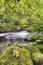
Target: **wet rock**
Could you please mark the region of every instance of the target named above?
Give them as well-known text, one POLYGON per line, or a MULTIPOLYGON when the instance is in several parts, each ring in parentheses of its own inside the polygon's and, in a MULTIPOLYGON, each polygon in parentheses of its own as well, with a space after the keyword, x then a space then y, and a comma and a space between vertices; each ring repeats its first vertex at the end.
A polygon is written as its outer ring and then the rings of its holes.
POLYGON ((0 42, 2 42, 6 40, 4 37, 5 36, 1 37, 0 38, 0 42))

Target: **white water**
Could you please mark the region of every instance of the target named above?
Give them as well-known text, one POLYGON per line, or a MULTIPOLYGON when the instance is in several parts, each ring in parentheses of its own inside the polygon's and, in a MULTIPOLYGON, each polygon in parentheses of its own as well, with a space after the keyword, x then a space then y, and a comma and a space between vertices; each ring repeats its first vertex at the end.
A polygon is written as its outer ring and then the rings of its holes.
POLYGON ((7 39, 12 39, 21 38, 25 38, 31 33, 26 31, 21 31, 19 32, 12 32, 4 33, 0 34, 0 37, 3 37, 7 39))

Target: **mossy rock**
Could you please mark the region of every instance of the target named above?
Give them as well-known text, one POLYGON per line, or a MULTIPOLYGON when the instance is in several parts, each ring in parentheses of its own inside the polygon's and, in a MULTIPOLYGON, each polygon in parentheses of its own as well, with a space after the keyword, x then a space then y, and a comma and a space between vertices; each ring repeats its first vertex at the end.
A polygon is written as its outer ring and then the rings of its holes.
POLYGON ((38 48, 38 45, 27 44, 27 46, 21 48, 17 46, 19 45, 16 43, 15 44, 9 47, 8 45, 8 47, 2 54, 1 56, 0 54, 0 65, 35 65, 33 64, 38 65, 42 65, 43 63, 43 54, 41 53, 39 47, 40 49, 40 45, 38 48))
POLYGON ((34 64, 37 65, 43 65, 43 54, 39 53, 34 53, 32 56, 34 64))
POLYGON ((24 47, 29 50, 31 54, 35 53, 36 52, 40 53, 40 51, 37 46, 30 44, 29 44, 26 46, 24 47))
POLYGON ((8 47, 8 49, 2 53, 2 55, 0 57, 0 65, 33 65, 33 63, 31 59, 30 53, 27 49, 23 48, 19 48, 19 47, 15 45, 15 46, 8 47), (13 50, 17 51, 18 52, 20 53, 16 53, 19 55, 17 56, 13 56, 13 50))

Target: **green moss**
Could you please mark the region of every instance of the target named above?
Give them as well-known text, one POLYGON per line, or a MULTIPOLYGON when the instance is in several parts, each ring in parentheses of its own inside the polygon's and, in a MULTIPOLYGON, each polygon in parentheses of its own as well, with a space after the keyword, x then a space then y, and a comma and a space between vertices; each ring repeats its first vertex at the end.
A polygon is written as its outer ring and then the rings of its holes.
MULTIPOLYGON (((4 51, 3 52, 1 56, 0 54, 0 65, 35 65, 33 64, 38 65, 40 64, 41 65, 43 64, 43 55, 40 50, 41 49, 43 49, 43 45, 33 44, 26 44, 28 45, 22 48, 18 47, 18 43, 16 42, 15 44, 9 47, 4 51), (19 54, 19 56, 13 56, 13 50, 17 52, 18 50, 19 54)), ((17 54, 18 54, 18 53, 17 53, 17 54)))
POLYGON ((22 59, 25 64, 26 65, 33 65, 30 55, 30 52, 24 48, 20 48, 22 49, 19 49, 21 56, 22 59))
POLYGON ((37 46, 36 48, 34 45, 30 44, 31 45, 27 45, 25 48, 29 50, 31 53, 31 54, 36 52, 40 53, 40 51, 37 46))
POLYGON ((36 65, 43 65, 43 54, 39 53, 35 52, 37 53, 33 53, 32 57, 35 64, 36 65))
POLYGON ((19 48, 15 43, 15 46, 8 47, 8 49, 3 52, 0 58, 0 62, 1 60, 0 64, 3 65, 7 65, 5 64, 10 65, 20 65, 18 64, 23 65, 21 64, 26 65, 33 65, 33 63, 30 56, 30 52, 24 48, 19 48), (13 50, 18 50, 20 53, 19 57, 14 57, 13 54, 13 50))
POLYGON ((41 52, 42 54, 43 52, 43 44, 36 44, 38 45, 34 45, 37 47, 38 47, 38 48, 41 52))

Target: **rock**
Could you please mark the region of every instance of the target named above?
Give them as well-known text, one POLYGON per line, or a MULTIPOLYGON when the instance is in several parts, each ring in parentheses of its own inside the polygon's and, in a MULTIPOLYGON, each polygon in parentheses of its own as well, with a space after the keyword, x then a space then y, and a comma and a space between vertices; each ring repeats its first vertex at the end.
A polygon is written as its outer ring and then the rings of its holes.
POLYGON ((43 65, 43 54, 39 53, 34 53, 32 56, 33 60, 35 65, 43 65))

